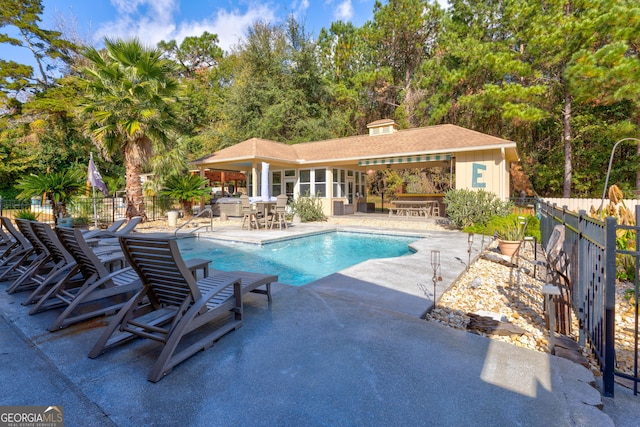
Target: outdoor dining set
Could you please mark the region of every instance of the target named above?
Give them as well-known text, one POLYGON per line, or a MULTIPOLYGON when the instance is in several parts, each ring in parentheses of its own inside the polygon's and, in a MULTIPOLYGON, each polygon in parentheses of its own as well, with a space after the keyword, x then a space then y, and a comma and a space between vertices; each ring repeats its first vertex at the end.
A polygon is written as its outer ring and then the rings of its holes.
POLYGON ((389 216, 391 217, 395 216, 412 217, 412 216, 419 217, 431 217, 440 215, 439 202, 430 200, 395 200, 393 206, 389 208, 389 216))
POLYGON ((242 213, 242 220, 241 229, 247 228, 250 230, 256 230, 261 228, 268 229, 273 229, 274 225, 280 229, 288 227, 287 222, 287 203, 288 199, 285 194, 281 194, 274 199, 265 200, 257 200, 252 203, 249 197, 245 195, 240 197, 242 213))

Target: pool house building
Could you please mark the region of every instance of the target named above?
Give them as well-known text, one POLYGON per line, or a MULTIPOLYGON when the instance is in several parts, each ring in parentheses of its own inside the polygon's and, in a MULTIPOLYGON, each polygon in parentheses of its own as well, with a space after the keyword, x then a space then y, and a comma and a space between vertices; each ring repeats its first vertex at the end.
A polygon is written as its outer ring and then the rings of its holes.
MULTIPOLYGON (((203 177, 222 176, 222 187, 226 188, 225 176, 245 176, 248 195, 254 197, 264 196, 265 191, 272 197, 285 193, 290 199, 310 194, 321 198, 325 215, 347 214, 356 211, 367 211, 366 188, 367 175, 378 169, 423 168, 434 166, 448 166, 452 188, 482 189, 495 193, 502 199, 510 198, 510 164, 519 160, 515 142, 510 141, 449 124, 400 130, 393 120, 383 119, 368 124, 369 134, 363 135, 290 145, 265 139, 252 138, 192 162, 203 177)), ((402 195, 408 197, 440 198, 441 194, 425 195, 402 195)))

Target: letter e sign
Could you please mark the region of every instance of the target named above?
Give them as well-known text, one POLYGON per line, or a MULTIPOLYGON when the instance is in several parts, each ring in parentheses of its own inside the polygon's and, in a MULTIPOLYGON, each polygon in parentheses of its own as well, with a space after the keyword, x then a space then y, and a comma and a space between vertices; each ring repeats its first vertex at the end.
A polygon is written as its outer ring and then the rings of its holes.
POLYGON ((472 163, 472 188, 486 188, 486 182, 483 182, 483 171, 486 171, 487 167, 485 165, 477 163, 472 163))

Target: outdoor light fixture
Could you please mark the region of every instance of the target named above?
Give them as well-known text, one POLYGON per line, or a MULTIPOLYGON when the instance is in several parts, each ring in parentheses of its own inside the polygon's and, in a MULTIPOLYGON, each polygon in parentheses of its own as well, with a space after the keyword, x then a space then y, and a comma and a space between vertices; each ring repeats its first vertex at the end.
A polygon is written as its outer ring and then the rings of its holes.
POLYGON ((470 266, 472 247, 474 239, 474 233, 469 233, 468 238, 468 257, 467 270, 468 270, 470 266))
POLYGON ((438 277, 438 272, 440 268, 440 250, 431 250, 431 265, 433 269, 433 288, 434 286, 433 295, 433 308, 435 308, 437 299, 436 298, 436 288, 437 282, 443 280, 439 275, 438 277))

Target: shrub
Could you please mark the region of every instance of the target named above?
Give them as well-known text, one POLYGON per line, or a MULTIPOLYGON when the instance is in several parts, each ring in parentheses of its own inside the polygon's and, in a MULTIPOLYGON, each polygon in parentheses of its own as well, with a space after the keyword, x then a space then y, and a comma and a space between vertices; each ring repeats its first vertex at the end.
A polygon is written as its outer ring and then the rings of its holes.
POLYGON ((38 215, 27 208, 16 211, 14 217, 17 219, 21 219, 33 221, 37 221, 38 215))
MULTIPOLYGON (((477 225, 465 228, 464 231, 470 233, 481 234, 489 236, 493 236, 497 232, 498 234, 507 227, 508 227, 524 215, 511 214, 507 216, 494 216, 484 225, 477 225)), ((532 236, 536 238, 539 243, 541 238, 540 231, 540 222, 536 215, 528 215, 524 217, 527 224, 525 236, 532 236)))
POLYGON ((512 203, 500 200, 496 194, 481 190, 453 189, 446 192, 443 202, 447 205, 446 213, 452 224, 459 228, 463 228, 478 225, 482 226, 487 224, 491 217, 496 216, 501 216, 505 217, 509 215, 512 207, 512 203))
POLYGON ((323 208, 322 201, 316 196, 311 197, 308 193, 305 197, 300 197, 290 203, 291 207, 294 214, 297 214, 302 222, 324 221, 326 218, 323 212, 323 208))

